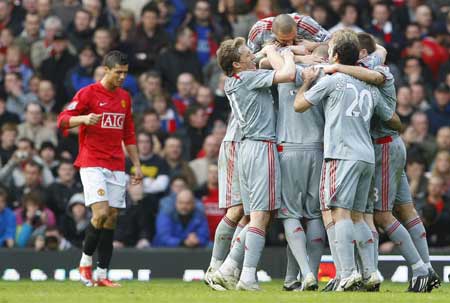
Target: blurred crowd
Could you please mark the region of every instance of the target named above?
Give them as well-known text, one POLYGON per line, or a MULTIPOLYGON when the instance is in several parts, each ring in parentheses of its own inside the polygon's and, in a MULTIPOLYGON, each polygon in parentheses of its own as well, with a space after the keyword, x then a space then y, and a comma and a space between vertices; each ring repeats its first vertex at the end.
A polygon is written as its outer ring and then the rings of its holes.
MULTIPOLYGON (((80 246, 91 214, 85 207, 79 176, 72 163, 78 152, 77 129, 71 130, 68 136, 63 136, 56 128, 56 116, 79 89, 103 77, 102 58, 109 50, 117 49, 129 54, 130 72, 124 84, 132 96, 137 135, 137 143, 145 177, 142 185, 128 186, 127 207, 120 215, 114 242, 115 247, 207 247, 224 212, 218 208, 217 158, 230 110, 223 88, 225 79, 216 63, 215 53, 221 41, 230 37, 247 36, 251 27, 257 20, 282 13, 295 12, 311 16, 330 33, 345 27, 370 33, 388 50, 387 62, 396 79, 398 103, 397 111, 404 125, 403 138, 407 146, 408 157, 406 170, 416 206, 426 226, 430 246, 450 246, 450 240, 450 40, 450 3, 445 0, 352 0, 257 0, 196 0, 0 0, 0 228, 0 247, 33 247, 37 250, 61 250, 80 246)), ((274 224, 268 234, 268 245, 285 245, 281 225, 274 224)), ((379 248, 388 252, 392 245, 387 241, 379 248)), ((126 167, 127 173, 133 173, 131 161, 126 167)))

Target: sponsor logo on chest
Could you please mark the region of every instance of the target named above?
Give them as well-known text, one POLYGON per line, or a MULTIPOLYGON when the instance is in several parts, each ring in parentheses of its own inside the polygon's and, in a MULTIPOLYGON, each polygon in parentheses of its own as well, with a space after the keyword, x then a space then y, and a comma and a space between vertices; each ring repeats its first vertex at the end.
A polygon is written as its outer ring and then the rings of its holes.
POLYGON ((104 112, 102 118, 101 128, 114 129, 123 129, 125 114, 121 113, 114 113, 104 112))

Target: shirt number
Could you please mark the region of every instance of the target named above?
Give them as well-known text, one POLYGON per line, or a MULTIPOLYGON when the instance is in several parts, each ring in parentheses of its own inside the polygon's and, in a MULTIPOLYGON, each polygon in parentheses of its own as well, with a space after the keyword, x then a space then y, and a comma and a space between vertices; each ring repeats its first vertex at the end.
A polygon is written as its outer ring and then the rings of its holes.
POLYGON ((346 111, 345 115, 351 117, 360 117, 363 107, 366 114, 362 118, 366 122, 370 119, 373 105, 373 101, 371 93, 365 89, 358 93, 358 91, 354 84, 348 82, 346 88, 354 91, 355 97, 349 108, 346 111))

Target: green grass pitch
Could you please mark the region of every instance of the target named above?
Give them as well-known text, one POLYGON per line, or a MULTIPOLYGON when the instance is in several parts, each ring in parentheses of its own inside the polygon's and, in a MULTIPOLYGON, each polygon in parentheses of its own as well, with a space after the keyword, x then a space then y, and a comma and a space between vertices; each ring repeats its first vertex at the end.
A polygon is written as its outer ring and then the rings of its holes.
POLYGON ((297 302, 331 303, 335 302, 352 303, 368 303, 372 302, 395 303, 450 302, 450 284, 443 284, 441 288, 430 293, 415 294, 411 293, 405 293, 406 284, 392 283, 383 283, 381 293, 354 292, 350 293, 293 292, 281 292, 282 281, 278 280, 268 283, 261 283, 263 291, 259 292, 239 292, 235 291, 221 292, 212 291, 201 282, 183 282, 179 280, 171 280, 157 279, 149 282, 123 282, 121 288, 114 289, 96 288, 87 288, 76 282, 32 282, 28 281, 12 282, 0 282, 0 303, 9 303, 18 302, 22 303, 47 302, 68 303, 72 302, 87 303, 143 302, 147 303, 162 302, 170 302, 195 303, 199 302, 218 303, 226 302, 239 303, 263 303, 268 302, 272 303, 297 302))

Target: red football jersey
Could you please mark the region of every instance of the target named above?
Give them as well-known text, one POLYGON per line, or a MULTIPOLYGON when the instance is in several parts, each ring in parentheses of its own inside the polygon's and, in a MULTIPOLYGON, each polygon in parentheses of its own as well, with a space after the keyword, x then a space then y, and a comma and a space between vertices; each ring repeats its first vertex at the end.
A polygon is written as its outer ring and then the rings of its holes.
POLYGON ((114 91, 109 91, 99 82, 89 85, 79 90, 72 100, 58 118, 58 127, 64 130, 69 126, 69 120, 72 116, 85 115, 92 113, 98 114, 102 114, 101 120, 95 125, 80 125, 79 136, 79 154, 74 164, 77 168, 84 167, 101 167, 117 171, 125 171, 125 156, 122 147, 122 141, 127 145, 131 145, 136 144, 136 138, 134 124, 131 111, 131 99, 128 93, 122 88, 118 88, 114 91))

